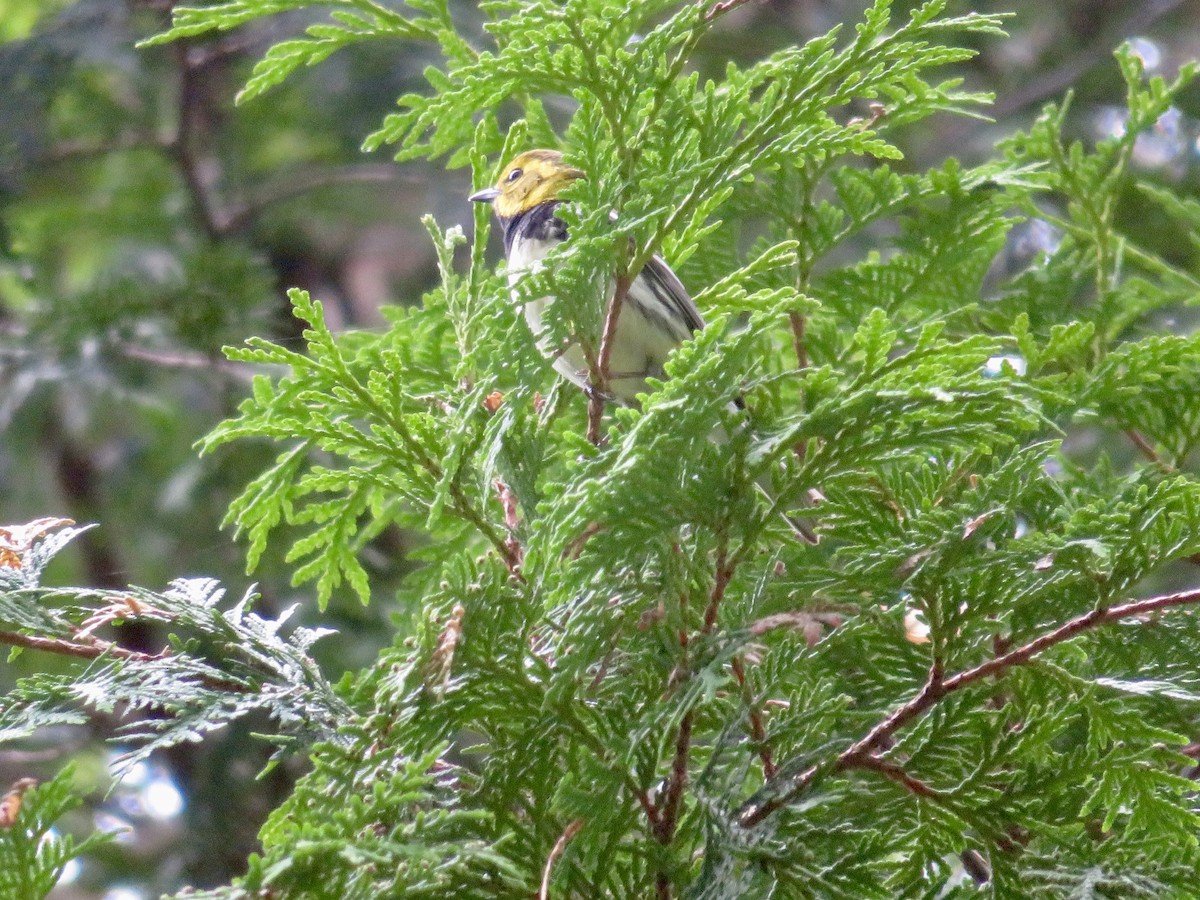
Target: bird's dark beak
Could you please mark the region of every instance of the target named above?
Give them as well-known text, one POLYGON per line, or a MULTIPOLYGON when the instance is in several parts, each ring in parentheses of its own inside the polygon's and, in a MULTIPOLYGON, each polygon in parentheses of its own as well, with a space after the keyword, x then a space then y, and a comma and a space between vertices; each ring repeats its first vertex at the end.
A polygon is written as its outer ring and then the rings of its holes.
POLYGON ((491 202, 499 196, 500 192, 499 188, 491 187, 479 191, 469 196, 468 200, 472 202, 491 202))

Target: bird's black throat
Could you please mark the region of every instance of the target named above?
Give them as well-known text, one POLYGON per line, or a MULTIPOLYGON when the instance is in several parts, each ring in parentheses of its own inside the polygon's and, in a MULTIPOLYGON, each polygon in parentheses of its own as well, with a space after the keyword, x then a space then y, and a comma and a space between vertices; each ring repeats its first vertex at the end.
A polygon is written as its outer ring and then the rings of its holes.
POLYGON ((538 241, 560 241, 565 239, 567 235, 566 225, 555 213, 561 201, 549 201, 537 205, 512 217, 500 217, 500 222, 503 228, 505 251, 506 255, 510 254, 512 247, 518 239, 530 239, 538 241))

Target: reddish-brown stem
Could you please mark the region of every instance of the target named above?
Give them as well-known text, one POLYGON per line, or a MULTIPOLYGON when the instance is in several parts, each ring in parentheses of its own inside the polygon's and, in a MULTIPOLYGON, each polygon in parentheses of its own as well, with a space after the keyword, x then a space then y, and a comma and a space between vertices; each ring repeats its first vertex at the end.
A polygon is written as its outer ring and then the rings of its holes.
POLYGON ((791 327, 793 339, 793 347, 797 362, 797 368, 802 370, 809 367, 809 362, 806 344, 806 317, 798 311, 794 310, 789 313, 789 320, 791 327))
POLYGON ((679 659, 673 668, 667 680, 667 691, 669 692, 680 683, 686 679, 689 666, 688 652, 690 637, 686 625, 687 598, 685 593, 680 593, 680 619, 681 623, 678 638, 681 651, 679 659))
POLYGON ((663 845, 669 844, 673 838, 677 824, 677 819, 688 774, 688 760, 692 728, 694 721, 694 710, 688 710, 681 719, 677 735, 671 771, 660 808, 660 812, 656 836, 663 845))
POLYGON ((761 762, 764 778, 769 779, 775 775, 777 769, 767 742, 766 732, 761 712, 755 703, 749 682, 746 677, 743 663, 741 657, 734 657, 731 663, 732 672, 742 691, 743 699, 748 711, 750 736, 757 746, 757 752, 761 762))
MULTIPOLYGON (((83 659, 96 659, 103 655, 134 663, 148 663, 163 658, 167 653, 151 654, 125 648, 108 641, 92 638, 85 642, 77 642, 54 638, 41 637, 0 630, 0 644, 3 644, 83 659)), ((244 685, 235 681, 202 676, 201 681, 207 686, 217 690, 244 693, 250 690, 244 685)))
POLYGON ((495 485, 504 513, 505 526, 509 536, 503 541, 506 549, 506 561, 511 572, 517 574, 523 559, 523 549, 517 537, 517 532, 520 525, 520 519, 517 501, 511 490, 503 480, 497 478, 495 485))
POLYGON ((652 833, 657 833, 659 818, 659 811, 645 791, 638 790, 635 795, 650 824, 652 833))
MULTIPOLYGON (((806 338, 806 317, 800 312, 792 309, 789 313, 789 320, 792 332, 793 342, 793 347, 796 358, 798 370, 803 371, 809 367, 806 338)), ((799 461, 803 462, 807 454, 807 441, 797 441, 793 449, 795 454, 799 461)))
POLYGON ((721 15, 725 14, 751 1, 752 0, 723 0, 720 2, 716 3, 706 11, 703 17, 705 22, 709 22, 721 15))
POLYGON ((600 441, 600 430, 606 397, 609 389, 610 365, 619 317, 632 282, 631 276, 627 273, 623 273, 616 278, 613 294, 607 307, 598 358, 591 374, 591 384, 589 394, 587 438, 592 443, 597 446, 600 441))
MULTIPOLYGON (((658 811, 657 822, 652 821, 654 837, 664 846, 670 845, 676 830, 684 792, 687 786, 691 736, 695 717, 694 707, 686 712, 680 722, 670 771, 658 811)), ((706 635, 714 631, 721 602, 732 579, 737 560, 729 556, 727 536, 720 534, 713 584, 703 620, 702 633, 706 635)), ((671 895, 670 879, 665 871, 660 871, 656 878, 656 896, 668 899, 671 895)), ((669 684, 678 679, 676 674, 686 663, 689 637, 685 629, 680 635, 680 645, 685 658, 672 674, 669 684)), ((682 598, 681 605, 686 605, 686 598, 682 598)))
POLYGON ((114 658, 138 662, 148 662, 160 658, 154 655, 127 649, 106 641, 95 639, 86 643, 78 643, 61 639, 32 636, 14 632, 0 631, 0 643, 58 654, 86 659, 94 659, 106 654, 114 658))
MULTIPOLYGON (((675 834, 683 793, 687 782, 690 741, 695 711, 689 708, 681 721, 677 735, 671 773, 668 780, 657 816, 652 822, 654 836, 664 847, 670 844, 675 834)), ((659 897, 670 898, 670 880, 666 871, 660 870, 656 877, 656 892, 659 897)))
POLYGON ((717 559, 713 586, 705 613, 702 632, 707 635, 711 633, 715 627, 720 605, 734 573, 734 563, 729 559, 727 538, 722 534, 717 553, 717 559))
POLYGON ((948 695, 988 677, 998 677, 1014 667, 1026 664, 1043 651, 1102 625, 1175 607, 1200 603, 1200 588, 1092 610, 1027 643, 972 668, 946 678, 934 666, 920 692, 881 721, 862 738, 843 751, 830 766, 813 766, 791 779, 786 790, 782 794, 744 809, 738 817, 739 824, 746 828, 754 827, 803 792, 822 771, 867 768, 883 771, 877 761, 877 754, 901 728, 927 711, 948 695))
POLYGON ((1163 461, 1160 455, 1150 441, 1135 428, 1127 428, 1125 433, 1131 441, 1148 461, 1163 470, 1169 473, 1173 471, 1172 467, 1163 461))
POLYGON ((523 583, 524 577, 521 571, 521 560, 507 540, 498 545, 498 549, 506 567, 515 580, 523 583))
POLYGON ((858 767, 876 771, 903 786, 912 793, 927 799, 936 800, 944 799, 943 794, 910 774, 897 764, 876 755, 868 755, 859 762, 858 767))
MULTIPOLYGON (((690 742, 694 717, 694 709, 689 709, 682 718, 677 735, 671 772, 668 779, 654 831, 655 838, 664 846, 669 846, 674 837, 683 795, 687 783, 690 742)), ((671 884, 667 871, 660 869, 656 877, 656 893, 659 898, 669 898, 671 894, 671 884)))
POLYGON ((554 864, 564 850, 567 844, 578 832, 584 824, 584 820, 577 819, 568 824, 554 845, 547 859, 543 869, 542 878, 539 891, 537 896, 538 900, 549 900, 549 884, 554 864))

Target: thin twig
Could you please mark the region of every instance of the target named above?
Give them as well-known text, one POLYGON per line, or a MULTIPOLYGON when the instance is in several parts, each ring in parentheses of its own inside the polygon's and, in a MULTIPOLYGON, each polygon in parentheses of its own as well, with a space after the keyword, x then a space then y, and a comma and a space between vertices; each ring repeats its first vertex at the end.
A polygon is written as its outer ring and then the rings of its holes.
MULTIPOLYGON (((810 367, 806 339, 806 317, 799 311, 793 310, 788 313, 793 339, 793 347, 797 363, 797 369, 802 372, 810 367)), ((794 452, 799 462, 803 463, 807 456, 807 440, 799 440, 794 447, 794 452)))
MULTIPOLYGON (((83 659, 95 659, 106 655, 112 658, 134 663, 149 663, 160 660, 169 655, 164 651, 157 654, 150 654, 125 648, 111 642, 92 637, 87 642, 75 642, 62 639, 26 635, 18 632, 0 631, 0 644, 36 650, 83 659)), ((250 689, 245 684, 230 680, 201 676, 200 681, 208 687, 218 690, 246 694, 250 689)))
POLYGON ((705 614, 702 632, 706 635, 710 634, 715 627, 720 605, 734 573, 735 564, 730 558, 728 552, 728 540, 726 535, 722 534, 718 548, 713 587, 705 614))
POLYGON ((731 666, 735 679, 741 688, 744 702, 748 711, 751 738, 757 746, 757 752, 762 765, 764 779, 769 779, 775 775, 777 769, 767 742, 767 736, 761 712, 755 703, 749 682, 745 674, 744 665, 740 657, 734 657, 731 666))
POLYGON ((555 863, 564 850, 567 844, 584 825, 584 819, 577 819, 568 824, 553 846, 544 866, 540 888, 536 900, 549 900, 549 887, 552 870, 555 863))
POLYGON ((657 828, 659 819, 659 812, 646 791, 639 789, 633 792, 648 820, 653 833, 657 828))
POLYGON ((903 786, 913 794, 932 800, 944 800, 945 796, 939 791, 913 776, 896 763, 885 759, 877 755, 867 755, 859 763, 857 767, 877 771, 892 780, 903 786))
POLYGON ((505 541, 509 557, 514 563, 508 567, 516 575, 523 560, 523 548, 517 536, 520 525, 520 520, 517 499, 507 484, 502 479, 495 479, 495 485, 504 513, 505 526, 509 536, 505 541))
POLYGON ((325 188, 349 184, 395 184, 415 188, 422 182, 396 165, 370 163, 347 165, 331 169, 291 171, 259 188, 254 195, 229 214, 223 229, 228 233, 238 233, 267 209, 325 188))
POLYGON ((202 175, 200 162, 195 153, 200 111, 200 83, 186 43, 177 43, 173 49, 179 75, 178 118, 176 134, 169 147, 177 162, 201 229, 209 240, 215 241, 221 237, 223 229, 222 217, 218 214, 214 200, 208 193, 208 178, 202 175))
POLYGON ((1175 607, 1200 604, 1200 588, 1092 610, 1025 644, 972 668, 944 679, 934 666, 920 692, 881 721, 862 738, 843 751, 830 766, 815 765, 789 780, 788 788, 780 795, 743 809, 737 819, 743 828, 754 827, 803 792, 822 771, 861 768, 880 770, 876 755, 902 727, 926 712, 947 696, 985 678, 1001 676, 1010 669, 1027 663, 1043 651, 1102 625, 1175 607))
POLYGON ((240 380, 251 381, 262 368, 230 360, 209 354, 174 351, 159 351, 131 344, 121 344, 116 348, 124 356, 164 368, 215 371, 240 380))
MULTIPOLYGON (((671 767, 658 811, 657 822, 652 823, 654 836, 664 846, 669 846, 676 832, 684 792, 687 784, 691 737, 695 716, 695 707, 687 709, 680 722, 671 767)), ((734 573, 737 561, 729 555, 728 537, 722 532, 719 537, 714 579, 703 621, 702 634, 708 635, 714 630, 720 606, 734 573)), ((670 898, 670 876, 661 869, 656 877, 656 893, 659 898, 670 898)), ((685 666, 689 640, 686 629, 679 634, 683 657, 677 671, 685 666)), ((669 684, 677 678, 673 671, 669 684)))
POLYGON ((1125 433, 1146 459, 1168 474, 1172 474, 1175 470, 1169 464, 1165 463, 1151 442, 1135 428, 1126 428, 1125 433))
MULTIPOLYGON (((654 836, 664 847, 669 846, 675 836, 683 794, 687 784, 690 743, 695 711, 692 707, 683 716, 677 734, 671 772, 665 789, 658 819, 654 829, 654 836)), ((667 872, 660 868, 656 876, 656 896, 662 900, 668 900, 671 895, 671 882, 667 872)))
POLYGON ((703 17, 704 22, 709 22, 716 18, 729 12, 751 1, 752 0, 724 0, 715 4, 706 11, 703 17))
POLYGON ((788 313, 793 337, 793 347, 797 362, 797 368, 803 370, 809 368, 809 361, 806 344, 806 317, 798 311, 793 310, 788 313))
MULTIPOLYGON (((597 363, 592 374, 592 381, 589 392, 587 438, 593 445, 600 445, 600 429, 605 403, 605 398, 609 391, 610 367, 620 314, 632 282, 629 272, 622 272, 616 279, 613 293, 606 310, 604 325, 597 363)), ((621 267, 626 266, 626 261, 622 259, 621 267)))
POLYGON ((656 837, 664 845, 669 844, 673 838, 677 825, 677 818, 687 780, 691 733, 694 722, 694 709, 689 709, 681 720, 676 738, 672 767, 662 802, 656 837))
POLYGON ((42 637, 22 634, 18 632, 0 631, 0 643, 25 648, 85 659, 94 659, 106 654, 115 658, 135 662, 152 662, 161 656, 124 648, 106 641, 96 639, 83 643, 78 643, 62 639, 42 637))

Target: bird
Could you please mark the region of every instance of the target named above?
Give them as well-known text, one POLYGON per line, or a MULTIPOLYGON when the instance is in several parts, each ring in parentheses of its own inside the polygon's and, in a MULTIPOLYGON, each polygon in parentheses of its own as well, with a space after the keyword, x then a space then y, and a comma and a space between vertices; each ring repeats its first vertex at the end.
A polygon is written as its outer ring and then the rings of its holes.
MULTIPOLYGON (((705 327, 704 319, 679 278, 660 256, 654 255, 632 279, 618 317, 609 357, 608 398, 627 406, 638 406, 637 395, 651 390, 647 378, 664 379, 664 364, 672 350, 705 327)), ((531 149, 519 154, 504 167, 496 184, 469 195, 469 202, 490 203, 502 228, 510 289, 531 272, 537 271, 548 254, 568 237, 566 224, 557 214, 563 190, 586 173, 566 163, 561 152, 549 149, 531 149)), ((524 316, 543 353, 551 357, 553 366, 560 375, 589 394, 595 390, 585 354, 576 341, 557 348, 547 337, 542 318, 552 297, 541 297, 524 302, 524 316)), ((816 544, 816 536, 808 526, 785 514, 784 519, 806 541, 816 544)), ((770 498, 770 491, 761 480, 758 487, 770 498)), ((725 440, 723 430, 714 439, 725 440)))
MULTIPOLYGON (((619 316, 609 359, 608 393, 613 400, 627 406, 637 406, 637 394, 649 392, 648 378, 664 378, 663 366, 671 351, 706 324, 683 284, 662 258, 654 255, 632 281, 619 316)), ((496 185, 470 195, 470 202, 490 202, 503 230, 510 287, 539 266, 552 249, 567 238, 567 226, 557 214, 561 191, 585 173, 565 163, 559 151, 536 149, 521 153, 505 167, 496 185)), ((593 389, 589 369, 582 348, 574 342, 563 348, 547 346, 542 318, 550 298, 538 298, 524 304, 525 319, 544 352, 552 356, 555 370, 570 382, 589 392, 593 389)))

